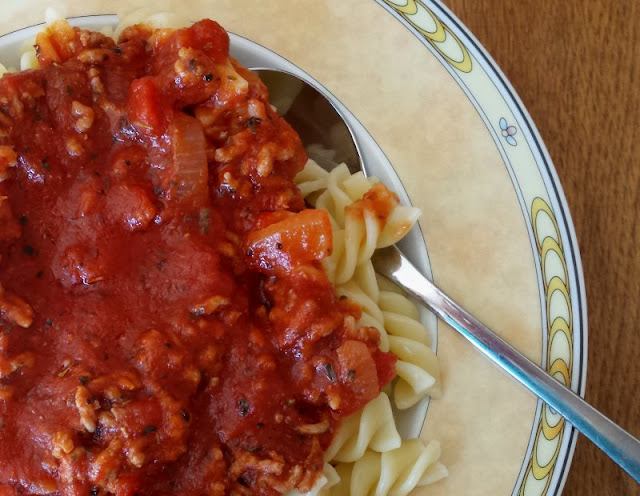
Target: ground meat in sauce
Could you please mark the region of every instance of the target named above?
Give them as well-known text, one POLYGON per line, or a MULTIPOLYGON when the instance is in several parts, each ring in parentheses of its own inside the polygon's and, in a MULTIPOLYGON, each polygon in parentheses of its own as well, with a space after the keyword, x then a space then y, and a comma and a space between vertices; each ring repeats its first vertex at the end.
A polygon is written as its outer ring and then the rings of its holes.
POLYGON ((117 45, 109 38, 58 22, 37 37, 39 70, 7 75, 0 80, 0 494, 125 495, 281 494, 295 487, 308 491, 322 471, 323 455, 341 419, 364 406, 393 378, 394 357, 377 349, 379 336, 374 329, 354 329, 359 309, 337 298, 318 261, 331 251, 331 228, 325 213, 306 209, 292 178, 307 160, 297 134, 268 106, 266 89, 257 78, 228 57, 229 38, 214 21, 204 20, 187 29, 154 31, 140 25, 125 30, 117 45))

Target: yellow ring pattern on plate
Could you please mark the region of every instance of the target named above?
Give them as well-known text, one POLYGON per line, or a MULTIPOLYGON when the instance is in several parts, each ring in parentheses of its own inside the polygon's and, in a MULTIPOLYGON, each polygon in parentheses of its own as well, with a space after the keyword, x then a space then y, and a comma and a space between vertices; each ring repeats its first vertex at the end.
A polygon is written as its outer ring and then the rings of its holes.
MULTIPOLYGON (((547 371, 558 380, 568 386, 571 384, 571 373, 573 365, 573 317, 569 287, 568 269, 558 225, 552 209, 542 198, 536 197, 531 206, 531 219, 541 264, 545 292, 548 330, 547 356, 548 360, 547 371), (551 223, 554 233, 544 233, 542 225, 545 220, 551 223), (561 269, 551 263, 552 259, 559 260, 561 269)), ((566 424, 564 419, 545 404, 542 407, 541 420, 537 428, 532 455, 529 461, 519 493, 520 496, 542 496, 547 494, 551 482, 553 470, 557 461, 566 424)))
POLYGON ((420 0, 384 0, 386 4, 392 8, 397 12, 428 41, 443 58, 453 67, 465 73, 471 72, 472 68, 472 59, 467 49, 457 36, 439 19, 437 15, 420 0), (460 54, 454 54, 456 47, 459 50, 460 54), (453 45, 449 42, 453 40, 453 45))

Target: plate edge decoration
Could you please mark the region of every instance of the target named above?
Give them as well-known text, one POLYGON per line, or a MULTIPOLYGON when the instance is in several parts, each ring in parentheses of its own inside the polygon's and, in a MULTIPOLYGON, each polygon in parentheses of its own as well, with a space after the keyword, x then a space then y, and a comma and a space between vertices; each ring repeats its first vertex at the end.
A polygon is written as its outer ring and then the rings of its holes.
POLYGON ((451 66, 464 73, 470 72, 473 68, 472 59, 467 49, 463 43, 439 17, 420 0, 404 0, 404 2, 395 0, 383 0, 387 5, 393 9, 409 24, 422 35, 422 36, 447 62, 451 66), (452 42, 461 52, 456 54, 450 52, 452 46, 448 46, 446 42, 452 42), (424 23, 432 22, 434 26, 428 26, 424 23))
MULTIPOLYGON (((544 199, 536 196, 531 206, 531 219, 541 264, 545 293, 547 317, 547 372, 566 386, 570 386, 573 367, 573 311, 571 302, 568 269, 559 227, 552 209, 544 199), (540 215, 553 225, 553 233, 544 232, 539 227, 540 215), (552 265, 554 261, 560 263, 560 270, 552 265), (555 299, 558 294, 561 299, 558 303, 555 299)), ((566 424, 565 419, 543 402, 541 419, 537 426, 533 448, 518 492, 519 496, 547 495, 552 479, 552 474, 559 455, 566 424)))

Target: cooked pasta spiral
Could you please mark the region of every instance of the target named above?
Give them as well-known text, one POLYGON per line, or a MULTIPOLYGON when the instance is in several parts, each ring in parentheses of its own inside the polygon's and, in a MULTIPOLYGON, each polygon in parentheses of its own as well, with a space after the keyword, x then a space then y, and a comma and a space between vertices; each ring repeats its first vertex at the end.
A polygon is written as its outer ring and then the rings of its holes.
POLYGON ((384 317, 384 326, 389 336, 389 350, 399 358, 396 367, 398 378, 394 388, 394 399, 396 406, 400 409, 410 408, 427 394, 439 396, 440 373, 437 357, 430 346, 429 336, 425 328, 418 319, 418 311, 416 307, 408 298, 401 294, 388 291, 381 291, 378 303, 384 317))
POLYGON ((438 461, 440 454, 440 446, 438 441, 432 441, 425 445, 420 439, 405 440, 400 447, 390 451, 379 453, 368 451, 358 460, 354 463, 341 463, 336 466, 336 471, 340 477, 340 482, 327 490, 326 494, 332 496, 404 496, 408 494, 416 487, 427 485, 448 476, 447 468, 438 461))
POLYGON ((324 260, 325 268, 330 279, 336 285, 345 283, 353 277, 357 266, 369 261, 375 249, 388 246, 398 241, 409 231, 420 215, 418 208, 395 205, 382 227, 376 211, 367 207, 359 208, 358 202, 372 187, 378 181, 373 178, 366 178, 362 172, 351 175, 346 165, 342 164, 336 167, 329 173, 310 160, 302 172, 296 178, 296 182, 306 200, 316 208, 323 208, 329 212, 334 228, 334 247, 332 255, 324 260))
MULTIPOLYGON (((375 186, 377 179, 365 177, 361 172, 351 175, 344 164, 328 172, 311 160, 296 178, 296 182, 307 202, 316 208, 322 208, 328 211, 333 227, 334 246, 332 255, 324 261, 325 269, 339 296, 349 298, 363 310, 358 325, 376 327, 380 333, 380 348, 397 356, 396 370, 397 376, 393 389, 395 406, 400 409, 410 408, 427 395, 437 393, 439 380, 439 366, 426 329, 420 322, 418 309, 395 285, 375 273, 371 260, 374 250, 395 243, 407 233, 419 217, 419 210, 395 204, 386 217, 386 223, 381 226, 374 208, 358 208, 360 202, 375 186)), ((319 495, 406 496, 414 487, 434 482, 447 475, 446 469, 439 461, 440 445, 434 441, 426 445, 419 439, 401 441, 396 429, 388 396, 384 392, 361 411, 344 421, 327 452, 325 457, 339 477, 339 482, 324 486, 319 495)))
POLYGON ((325 460, 333 462, 353 462, 361 458, 367 450, 382 452, 394 449, 401 445, 401 439, 396 428, 389 397, 383 392, 378 397, 367 404, 362 411, 355 414, 345 420, 340 427, 325 455, 325 460))
POLYGON ((319 477, 314 486, 310 491, 303 493, 297 490, 293 490, 286 493, 286 496, 327 496, 331 488, 340 483, 340 477, 334 467, 328 463, 324 463, 323 474, 319 477))
POLYGON ((376 275, 370 259, 375 249, 396 242, 412 227, 419 215, 418 209, 395 205, 388 216, 387 223, 381 229, 375 210, 365 208, 360 212, 354 212, 354 206, 372 188, 376 181, 365 177, 361 172, 351 175, 344 163, 328 172, 310 160, 300 174, 296 177, 296 181, 306 200, 317 208, 324 208, 329 212, 334 230, 334 247, 332 255, 325 260, 325 269, 336 286, 338 296, 346 297, 357 303, 363 309, 359 325, 376 327, 380 333, 380 348, 384 351, 391 351, 399 358, 396 367, 397 379, 393 393, 394 402, 399 409, 407 409, 414 405, 428 394, 436 392, 439 379, 439 368, 435 353, 431 350, 428 333, 418 319, 418 311, 414 304, 388 282, 384 283, 376 275), (385 291, 380 291, 380 284, 385 284, 385 291))
POLYGON ((384 351, 392 351, 397 357, 396 372, 398 376, 393 393, 394 402, 399 409, 407 409, 414 405, 427 394, 437 395, 440 375, 437 357, 430 347, 430 341, 426 328, 418 321, 418 309, 408 298, 399 293, 379 289, 371 263, 367 262, 357 269, 353 279, 336 287, 337 295, 348 297, 362 308, 362 315, 358 325, 376 327, 380 333, 380 348, 384 351))

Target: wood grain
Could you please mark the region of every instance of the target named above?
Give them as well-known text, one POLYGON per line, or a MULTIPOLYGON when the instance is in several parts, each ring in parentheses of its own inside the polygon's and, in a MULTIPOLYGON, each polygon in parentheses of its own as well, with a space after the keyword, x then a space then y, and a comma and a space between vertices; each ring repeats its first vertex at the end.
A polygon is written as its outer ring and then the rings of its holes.
MULTIPOLYGON (((580 244, 587 290, 589 337, 587 400, 638 438, 640 433, 640 249, 640 160, 640 2, 633 0, 610 2, 606 0, 528 0, 519 2, 488 0, 445 0, 446 5, 460 18, 491 54, 513 85, 531 114, 549 150, 566 194, 580 244)), ((640 494, 640 486, 585 438, 580 437, 564 492, 564 496, 640 494)))

